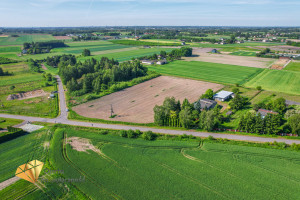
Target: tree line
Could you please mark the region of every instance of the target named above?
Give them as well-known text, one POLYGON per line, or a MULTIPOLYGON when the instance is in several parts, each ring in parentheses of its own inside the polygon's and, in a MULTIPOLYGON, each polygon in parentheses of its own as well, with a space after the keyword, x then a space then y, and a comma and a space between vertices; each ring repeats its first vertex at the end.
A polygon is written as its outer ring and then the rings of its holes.
MULTIPOLYGON (((147 75, 147 68, 145 67, 137 60, 120 63, 114 59, 110 59, 106 57, 102 57, 100 61, 95 60, 93 58, 82 63, 83 62, 70 63, 73 61, 64 61, 58 64, 59 68, 59 73, 62 78, 63 83, 67 86, 68 90, 74 94, 75 96, 79 96, 87 93, 94 92, 99 93, 106 90, 111 86, 116 83, 127 81, 131 80, 135 78, 140 77, 147 75)), ((73 58, 69 56, 70 59, 74 59, 73 58)))
POLYGON ((67 45, 62 41, 49 41, 45 42, 35 42, 29 43, 25 42, 23 45, 24 50, 26 50, 26 54, 34 54, 49 53, 51 49, 56 48, 63 47, 67 47, 67 45))
POLYGON ((211 110, 199 110, 201 109, 196 107, 192 104, 186 99, 181 103, 178 99, 178 101, 173 97, 166 97, 162 105, 160 106, 156 105, 153 110, 154 110, 154 121, 156 125, 165 126, 181 127, 188 128, 200 128, 206 130, 211 131, 216 128, 222 123, 223 119, 222 115, 220 114, 220 110, 218 106, 217 106, 211 110))
POLYGON ((0 66, 0 76, 7 76, 12 74, 7 71, 3 71, 3 70, 0 66))

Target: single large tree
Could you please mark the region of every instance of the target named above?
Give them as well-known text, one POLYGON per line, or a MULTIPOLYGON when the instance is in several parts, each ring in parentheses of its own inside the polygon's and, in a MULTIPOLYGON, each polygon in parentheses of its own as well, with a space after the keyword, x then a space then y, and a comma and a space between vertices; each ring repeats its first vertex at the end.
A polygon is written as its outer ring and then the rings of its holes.
POLYGON ((90 50, 88 49, 84 49, 82 53, 83 56, 90 56, 91 54, 90 50))
POLYGON ((294 114, 296 115, 291 115, 293 116, 289 117, 288 121, 289 127, 290 125, 293 134, 300 134, 300 114, 294 114))

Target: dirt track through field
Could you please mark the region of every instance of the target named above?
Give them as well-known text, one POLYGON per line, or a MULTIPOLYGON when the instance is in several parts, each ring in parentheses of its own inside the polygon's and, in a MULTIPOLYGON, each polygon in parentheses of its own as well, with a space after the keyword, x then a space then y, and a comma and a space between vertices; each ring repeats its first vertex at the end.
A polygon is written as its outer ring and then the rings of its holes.
POLYGON ((211 49, 207 48, 202 48, 204 49, 194 49, 193 52, 194 57, 188 57, 184 58, 184 60, 189 61, 201 61, 208 62, 225 64, 236 65, 251 67, 262 68, 266 68, 270 66, 275 60, 276 59, 266 58, 251 57, 245 56, 239 56, 223 54, 218 54, 206 53, 211 49))
POLYGON ((222 88, 223 86, 219 84, 180 78, 162 76, 121 91, 108 95, 96 100, 74 107, 73 110, 79 114, 86 117, 117 121, 133 122, 140 123, 152 123, 154 114, 153 109, 155 105, 161 105, 166 97, 174 97, 182 102, 186 98, 191 102, 195 101, 208 89, 212 89, 216 91, 222 88), (113 119, 109 118, 112 104, 114 112, 117 116, 113 119))

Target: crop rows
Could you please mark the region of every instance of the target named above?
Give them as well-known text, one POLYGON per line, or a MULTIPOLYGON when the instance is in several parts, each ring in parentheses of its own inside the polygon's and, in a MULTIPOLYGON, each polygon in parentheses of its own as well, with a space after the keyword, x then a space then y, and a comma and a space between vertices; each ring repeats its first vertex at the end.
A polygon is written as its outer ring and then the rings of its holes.
POLYGON ((176 61, 169 64, 162 66, 153 66, 149 67, 149 70, 153 70, 163 74, 182 77, 195 79, 207 81, 220 83, 235 84, 235 83, 242 84, 246 81, 250 80, 254 76, 262 71, 262 69, 256 68, 247 67, 232 65, 203 62, 191 61, 193 62, 176 61))

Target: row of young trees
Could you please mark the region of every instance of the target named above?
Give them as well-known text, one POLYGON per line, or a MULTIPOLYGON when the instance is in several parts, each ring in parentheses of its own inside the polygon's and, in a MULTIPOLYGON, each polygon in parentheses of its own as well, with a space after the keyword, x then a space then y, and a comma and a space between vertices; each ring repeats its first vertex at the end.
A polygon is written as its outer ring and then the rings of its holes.
POLYGON ((221 123, 223 119, 220 113, 220 109, 217 107, 211 110, 204 110, 196 109, 193 104, 191 104, 186 98, 181 104, 179 100, 177 102, 174 97, 167 97, 161 106, 156 105, 154 108, 154 120, 155 124, 162 126, 166 126, 181 127, 187 128, 198 127, 210 131, 218 127, 221 123))
POLYGON ((147 68, 141 65, 139 61, 131 61, 120 63, 113 59, 109 59, 106 57, 102 57, 100 61, 94 60, 96 59, 87 60, 83 63, 79 62, 73 65, 68 65, 66 61, 65 64, 59 64, 59 73, 62 78, 64 84, 66 84, 69 91, 76 95, 80 95, 91 92, 99 92, 107 90, 109 87, 115 83, 131 80, 135 78, 140 77, 147 75, 147 68))

